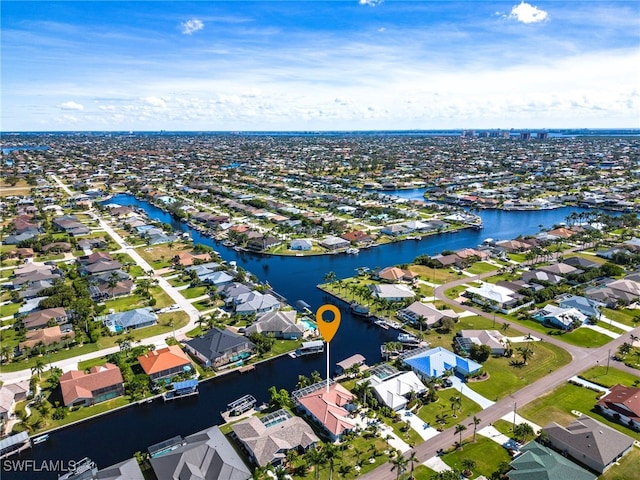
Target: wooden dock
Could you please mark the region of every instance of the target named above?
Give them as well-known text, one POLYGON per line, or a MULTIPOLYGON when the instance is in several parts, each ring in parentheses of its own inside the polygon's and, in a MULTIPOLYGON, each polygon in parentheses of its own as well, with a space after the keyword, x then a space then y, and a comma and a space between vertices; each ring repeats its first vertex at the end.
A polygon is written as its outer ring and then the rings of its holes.
POLYGON ((241 367, 238 370, 240 374, 247 372, 252 371, 255 369, 255 365, 249 365, 241 367))

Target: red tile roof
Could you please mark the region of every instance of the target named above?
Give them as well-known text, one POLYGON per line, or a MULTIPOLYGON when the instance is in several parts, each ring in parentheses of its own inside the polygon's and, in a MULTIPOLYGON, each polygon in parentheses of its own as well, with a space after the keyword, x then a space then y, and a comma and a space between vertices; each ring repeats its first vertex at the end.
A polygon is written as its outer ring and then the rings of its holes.
POLYGON ((354 420, 348 418, 349 412, 343 407, 352 401, 353 395, 347 390, 339 384, 334 384, 330 386, 329 391, 324 387, 312 393, 298 399, 298 400, 318 421, 322 423, 327 430, 336 436, 341 434, 346 430, 352 430, 356 425, 354 420))
POLYGON ((190 364, 191 362, 189 358, 177 344, 164 348, 152 351, 144 355, 138 357, 139 362, 146 374, 150 375, 181 366, 190 364))
POLYGON ((91 369, 89 374, 79 371, 70 371, 63 374, 60 378, 60 386, 64 404, 68 406, 72 404, 79 399, 89 398, 93 398, 92 392, 123 383, 123 378, 119 368, 115 364, 107 363, 102 366, 95 366, 91 369))

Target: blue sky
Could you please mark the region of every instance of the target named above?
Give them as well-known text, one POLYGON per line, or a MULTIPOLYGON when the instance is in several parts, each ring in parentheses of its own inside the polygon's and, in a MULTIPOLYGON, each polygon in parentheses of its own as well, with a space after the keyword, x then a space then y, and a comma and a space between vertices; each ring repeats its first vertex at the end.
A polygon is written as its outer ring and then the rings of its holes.
POLYGON ((118 2, 12 2, 3 0, 1 21, 2 131, 61 130, 326 130, 382 129, 640 127, 640 2, 508 1, 396 1, 392 0, 217 2, 118 2))

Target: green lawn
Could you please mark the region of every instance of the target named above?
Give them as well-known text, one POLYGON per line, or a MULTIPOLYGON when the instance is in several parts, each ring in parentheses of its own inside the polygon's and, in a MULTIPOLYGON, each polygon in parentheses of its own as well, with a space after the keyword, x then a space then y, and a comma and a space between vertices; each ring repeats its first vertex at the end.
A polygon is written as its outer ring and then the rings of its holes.
POLYGON ((475 263, 469 267, 464 269, 467 272, 477 275, 497 270, 499 270, 499 268, 489 263, 480 261, 475 263))
POLYGON ((402 431, 402 429, 405 425, 405 419, 400 417, 398 421, 393 421, 383 416, 384 423, 392 428, 396 436, 397 436, 408 444, 411 445, 416 445, 423 442, 422 437, 412 428, 410 428, 406 431, 402 431))
POLYGON ((414 475, 415 475, 416 480, 429 480, 433 477, 432 476, 436 474, 436 472, 427 467, 423 465, 420 465, 415 467, 414 475))
POLYGON ((207 290, 207 286, 198 286, 196 287, 189 288, 182 290, 180 290, 180 292, 185 298, 190 299, 196 298, 206 294, 207 290))
MULTIPOLYGON (((477 382, 468 382, 467 385, 473 390, 491 400, 500 399, 532 383, 571 361, 571 357, 569 353, 557 346, 543 342, 534 342, 533 347, 534 355, 528 360, 527 365, 519 365, 520 359, 516 352, 512 358, 498 357, 490 357, 483 365, 484 370, 490 375, 488 380, 477 382), (519 363, 511 365, 514 361, 519 363)), ((517 348, 520 344, 514 343, 513 348, 517 348)))
POLYGON ((640 464, 640 448, 631 448, 631 451, 599 477, 599 480, 627 480, 637 478, 638 474, 638 467, 640 464))
POLYGON ((410 265, 409 270, 419 275, 421 279, 431 283, 442 284, 457 280, 459 276, 457 272, 453 272, 448 269, 435 269, 421 265, 410 265))
POLYGON ((592 417, 630 436, 636 440, 640 440, 640 433, 613 422, 593 410, 600 393, 589 389, 571 384, 565 384, 520 408, 518 413, 524 417, 542 426, 554 421, 565 426, 577 417, 570 412, 575 410, 592 417))
POLYGON ((616 309, 616 310, 605 308, 601 310, 603 316, 617 322, 630 326, 635 327, 638 323, 633 321, 637 316, 640 320, 640 313, 634 310, 626 309, 616 309))
POLYGON ((573 345, 589 348, 599 347, 611 341, 612 338, 588 328, 581 327, 576 329, 572 332, 563 332, 562 330, 548 327, 533 319, 529 320, 523 319, 514 314, 508 315, 501 315, 501 318, 508 320, 544 334, 555 336, 561 340, 573 345))
POLYGON ((108 312, 112 309, 116 312, 122 312, 130 310, 137 308, 141 308, 147 306, 147 302, 146 298, 144 298, 137 294, 134 294, 126 296, 112 299, 105 301, 106 312, 108 312))
POLYGON ((640 383, 640 371, 638 376, 610 367, 608 370, 606 366, 595 366, 579 375, 580 377, 592 382, 609 388, 617 384, 622 384, 628 386, 633 386, 636 384, 640 383))
POLYGON ((40 357, 36 356, 32 357, 27 360, 22 360, 12 363, 2 365, 2 372, 13 372, 32 368, 36 363, 37 359, 43 359, 46 363, 53 362, 70 358, 84 354, 94 352, 105 347, 99 347, 100 344, 92 343, 90 344, 85 344, 81 347, 77 346, 69 348, 69 350, 62 349, 62 350, 40 357))
POLYGON ((17 313, 19 309, 22 304, 22 302, 18 302, 20 303, 11 303, 4 305, 0 306, 0 317, 14 316, 17 313))
POLYGON ((449 388, 450 389, 439 390, 437 393, 439 401, 425 405, 421 407, 417 414, 419 418, 430 425, 435 428, 441 427, 446 429, 455 425, 462 419, 475 414, 482 410, 480 406, 463 395, 461 397, 462 407, 456 411, 457 417, 453 417, 453 411, 451 408, 451 403, 449 399, 453 396, 460 394, 455 389, 449 388), (437 422, 437 415, 446 415, 443 424, 437 422))
POLYGON ((488 478, 497 470, 501 462, 511 462, 510 456, 506 449, 499 444, 490 439, 478 435, 476 438, 476 443, 472 443, 471 437, 463 442, 463 448, 446 453, 442 456, 442 460, 453 469, 463 471, 462 463, 463 459, 470 459, 476 462, 476 466, 473 469, 473 474, 472 478, 483 475, 488 478))

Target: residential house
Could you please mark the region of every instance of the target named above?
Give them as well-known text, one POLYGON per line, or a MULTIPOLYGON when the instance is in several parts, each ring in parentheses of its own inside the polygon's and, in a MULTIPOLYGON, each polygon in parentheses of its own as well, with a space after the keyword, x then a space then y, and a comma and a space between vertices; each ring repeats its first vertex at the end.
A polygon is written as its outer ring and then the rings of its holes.
POLYGON ((510 464, 513 469, 506 474, 510 480, 596 480, 596 476, 572 462, 563 456, 535 441, 531 441, 525 445, 520 449, 520 454, 510 464))
POLYGON ((307 251, 311 250, 311 249, 313 245, 312 241, 309 239, 293 239, 289 244, 289 250, 307 251))
POLYGON ((532 246, 531 244, 516 239, 514 240, 508 240, 496 242, 495 245, 503 249, 509 253, 515 253, 524 252, 530 250, 532 246))
POLYGON ((563 260, 563 263, 567 264, 579 269, 583 270, 588 270, 600 266, 600 264, 591 260, 581 257, 570 257, 563 260))
POLYGON ((158 480, 180 480, 184 479, 197 480, 247 480, 252 478, 252 473, 217 425, 188 436, 175 445, 175 448, 165 449, 150 457, 150 462, 158 480))
POLYGON ((235 312, 240 315, 249 315, 263 313, 275 310, 280 307, 280 301, 271 294, 263 294, 257 291, 250 291, 250 292, 238 295, 235 299, 235 312))
POLYGON ((150 376, 151 380, 157 382, 185 372, 192 372, 193 368, 189 358, 178 345, 172 345, 167 347, 152 351, 138 357, 137 359, 145 373, 150 376))
POLYGON ((454 342, 459 349, 468 354, 473 344, 478 345, 488 345, 491 349, 491 353, 494 355, 504 355, 507 348, 506 338, 497 330, 460 330, 454 338, 454 342))
POLYGON ((72 328, 71 324, 65 324, 61 326, 59 325, 31 331, 26 333, 26 340, 19 343, 19 350, 32 349, 41 343, 44 347, 60 343, 70 343, 75 337, 75 333, 72 328))
POLYGON ((492 284, 483 282, 480 287, 468 287, 464 294, 474 302, 483 305, 489 305, 501 312, 508 314, 516 311, 533 303, 524 301, 524 296, 507 288, 492 284))
POLYGON ((320 441, 311 428, 302 418, 293 416, 285 410, 279 410, 261 419, 254 416, 234 424, 232 427, 233 435, 248 453, 254 463, 260 466, 273 465, 282 465, 286 460, 287 451, 294 450, 298 453, 302 453, 316 445, 320 441), (279 421, 274 421, 276 417, 279 421))
POLYGON ((341 439, 343 435, 350 432, 356 428, 357 424, 351 416, 351 412, 355 409, 352 404, 354 396, 340 384, 331 383, 327 389, 327 384, 323 381, 293 392, 292 395, 299 410, 310 417, 323 428, 332 441, 341 439))
POLYGON ((130 459, 123 461, 99 470, 98 471, 95 477, 96 480, 146 480, 135 457, 130 459))
POLYGON ((247 248, 258 251, 263 251, 275 246, 280 245, 283 241, 273 236, 262 235, 259 237, 250 239, 247 244, 247 248))
POLYGON ((382 284, 376 285, 372 284, 367 286, 374 297, 391 301, 401 301, 415 297, 415 294, 409 286, 402 284, 382 284))
POLYGON ((402 281, 413 282, 417 278, 417 274, 414 273, 409 270, 404 270, 397 267, 387 267, 378 271, 376 275, 380 280, 391 283, 397 283, 402 281))
POLYGON ((395 224, 391 225, 386 225, 379 231, 383 234, 390 236, 396 237, 409 232, 410 231, 405 224, 395 224))
POLYGON ((550 265, 544 266, 539 267, 538 270, 560 276, 564 277, 569 274, 578 274, 583 273, 583 271, 571 265, 565 263, 559 262, 561 263, 555 263, 550 265))
POLYGON ((175 255, 173 259, 173 263, 179 265, 186 267, 194 265, 194 263, 199 262, 208 262, 212 259, 210 253, 206 252, 199 254, 195 254, 191 252, 182 251, 175 255))
POLYGON ((616 280, 605 284, 604 287, 601 286, 589 288, 585 291, 585 296, 590 299, 604 304, 608 307, 614 307, 618 305, 627 305, 640 300, 640 282, 624 278, 626 279, 616 280))
POLYGON ((50 322, 58 324, 62 324, 68 321, 68 316, 66 310, 62 307, 56 307, 32 312, 22 319, 23 324, 27 330, 32 330, 47 327, 50 322))
POLYGON ((13 384, 5 384, 0 387, 0 420, 6 421, 14 416, 16 403, 27 399, 30 392, 28 380, 13 384))
POLYGON ((573 308, 577 310, 587 317, 594 319, 598 319, 600 316, 600 312, 598 308, 598 303, 585 297, 573 295, 566 298, 560 299, 559 304, 560 308, 573 308))
POLYGON ((373 238, 368 234, 360 230, 355 230, 341 235, 341 238, 348 241, 348 242, 353 243, 359 245, 365 245, 369 244, 373 242, 373 238))
POLYGON ((619 384, 617 384, 610 389, 610 393, 599 399, 596 406, 599 412, 608 417, 621 424, 629 427, 636 431, 640 431, 640 388, 636 387, 629 387, 619 384))
POLYGON ((432 304, 427 304, 417 301, 407 307, 398 311, 396 316, 400 319, 411 324, 423 326, 429 328, 435 328, 443 318, 449 318, 455 321, 459 318, 458 314, 452 310, 439 310, 432 304))
POLYGON ((296 322, 296 313, 293 309, 288 311, 273 311, 262 314, 258 317, 254 323, 245 329, 245 336, 249 336, 253 333, 268 334, 280 339, 296 340, 302 338, 304 331, 304 327, 296 322))
POLYGON ((136 329, 154 325, 157 323, 158 316, 153 311, 151 307, 145 307, 122 312, 118 312, 104 316, 98 317, 109 330, 115 333, 117 333, 131 329, 136 329))
POLYGON ((563 329, 564 330, 575 328, 576 322, 580 322, 580 326, 587 321, 588 317, 575 308, 562 308, 549 304, 544 307, 533 314, 532 317, 544 324, 563 329))
POLYGON ((459 256, 454 253, 454 254, 443 255, 439 254, 434 256, 430 258, 435 262, 436 262, 442 267, 458 266, 462 266, 462 260, 459 256))
POLYGON ((470 359, 462 357, 442 347, 437 347, 426 350, 419 349, 403 358, 403 362, 421 377, 428 379, 434 377, 440 377, 448 371, 452 370, 457 374, 464 377, 478 372, 482 366, 478 363, 470 359))
POLYGON ((61 375, 59 383, 64 405, 68 407, 81 405, 86 406, 95 404, 115 398, 124 394, 123 378, 119 368, 115 364, 107 363, 101 366, 95 366, 90 369, 88 373, 76 370, 69 371, 61 375))
POLYGON ((425 393, 427 389, 418 376, 412 371, 406 372, 398 372, 390 376, 381 378, 375 375, 373 375, 368 379, 376 397, 381 403, 394 410, 399 410, 405 408, 409 401, 410 394, 421 395, 425 393))
POLYGON ((238 297, 249 293, 252 291, 251 288, 244 284, 236 282, 233 282, 222 286, 219 290, 220 295, 225 298, 225 302, 229 305, 235 305, 238 301, 238 297))
POLYGON ((212 328, 203 335, 185 342, 185 349, 204 366, 216 368, 245 359, 251 355, 255 346, 254 344, 244 337, 236 334, 224 329, 216 328, 212 328))
POLYGON ((331 236, 326 236, 319 244, 323 247, 331 251, 348 248, 350 245, 349 241, 339 237, 331 236))
POLYGON ((534 283, 543 282, 555 285, 562 283, 565 279, 561 276, 553 273, 547 272, 540 270, 529 270, 531 271, 525 272, 521 275, 521 280, 528 283, 534 283))
POLYGON ((582 415, 565 427, 555 422, 551 422, 543 428, 552 447, 564 455, 568 456, 577 462, 601 474, 626 454, 630 452, 634 443, 634 439, 586 415, 582 415))

